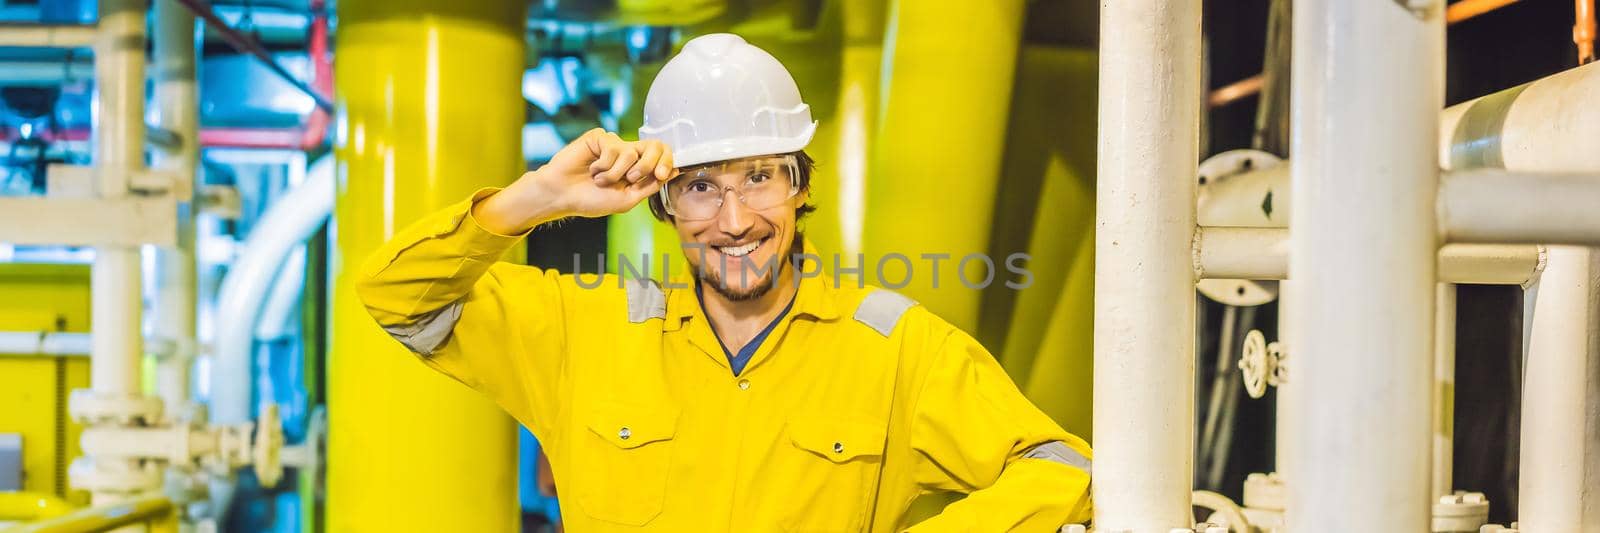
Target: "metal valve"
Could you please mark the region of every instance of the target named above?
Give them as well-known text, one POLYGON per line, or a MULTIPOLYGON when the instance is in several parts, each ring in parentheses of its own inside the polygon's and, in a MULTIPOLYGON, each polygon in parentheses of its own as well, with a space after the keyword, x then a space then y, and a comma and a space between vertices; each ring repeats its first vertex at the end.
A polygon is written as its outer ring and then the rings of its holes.
POLYGON ((1287 381, 1288 370, 1284 362, 1285 355, 1279 342, 1267 343, 1263 334, 1258 330, 1251 330, 1245 337, 1241 356, 1238 363, 1244 385, 1250 397, 1258 399, 1264 396, 1268 386, 1277 386, 1287 381))
POLYGON ((262 486, 268 488, 274 487, 282 477, 283 467, 281 456, 285 440, 282 430, 277 404, 269 404, 262 409, 257 422, 252 449, 253 469, 262 486))

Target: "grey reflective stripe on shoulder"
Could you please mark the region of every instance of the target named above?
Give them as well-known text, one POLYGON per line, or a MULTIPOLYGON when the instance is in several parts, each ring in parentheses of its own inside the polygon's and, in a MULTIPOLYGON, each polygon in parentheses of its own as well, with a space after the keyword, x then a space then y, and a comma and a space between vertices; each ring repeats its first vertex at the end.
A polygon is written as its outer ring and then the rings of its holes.
POLYGON ((1061 441, 1053 441, 1033 447, 1025 454, 1023 458, 1042 459, 1077 468, 1087 474, 1091 473, 1091 461, 1087 458, 1061 441))
POLYGON ((457 301, 444 307, 421 316, 414 322, 404 325, 384 326, 384 330, 414 353, 424 356, 430 356, 447 342, 454 327, 461 317, 463 302, 457 301))
POLYGON ((905 312, 918 304, 913 300, 890 290, 878 289, 868 294, 858 306, 853 316, 854 319, 870 327, 885 337, 890 336, 896 325, 905 312))
POLYGON ((628 320, 633 323, 641 323, 653 318, 666 318, 666 297, 659 285, 652 279, 625 278, 624 285, 627 300, 628 320))

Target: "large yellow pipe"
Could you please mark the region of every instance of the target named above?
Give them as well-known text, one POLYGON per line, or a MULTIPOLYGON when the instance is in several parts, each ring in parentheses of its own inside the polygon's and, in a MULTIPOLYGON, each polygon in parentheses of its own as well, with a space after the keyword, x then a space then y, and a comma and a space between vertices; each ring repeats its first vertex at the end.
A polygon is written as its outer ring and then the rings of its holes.
MULTIPOLYGON (((1004 138, 1025 0, 996 0, 977 8, 970 2, 954 0, 897 0, 892 4, 884 54, 884 88, 879 105, 880 116, 867 183, 867 220, 864 241, 869 277, 877 260, 893 252, 913 259, 912 282, 901 290, 967 332, 976 330, 980 292, 966 288, 955 274, 956 263, 966 255, 986 253, 1004 138), (931 263, 920 258, 922 254, 947 254, 949 259, 940 261, 936 289, 931 263)), ((884 275, 891 283, 900 281, 906 271, 890 261, 884 275)), ((983 282, 982 262, 972 261, 969 281, 983 282)), ((1003 257, 995 266, 1004 274, 1003 257)))
POLYGON ((425 214, 467 197, 478 187, 507 184, 522 172, 520 132, 525 116, 519 87, 525 59, 524 27, 526 2, 515 0, 346 0, 339 2, 337 79, 339 184, 335 216, 329 390, 330 418, 327 524, 329 531, 442 531, 511 532, 517 527, 515 424, 487 399, 416 362, 415 357, 383 333, 358 303, 352 288, 355 266, 395 232, 425 214))

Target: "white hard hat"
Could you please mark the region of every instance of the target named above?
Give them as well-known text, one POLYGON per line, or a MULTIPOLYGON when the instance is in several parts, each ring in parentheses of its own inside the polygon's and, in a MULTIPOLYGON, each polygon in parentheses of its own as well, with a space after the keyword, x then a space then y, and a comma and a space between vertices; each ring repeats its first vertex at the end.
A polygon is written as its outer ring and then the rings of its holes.
POLYGON ((787 153, 803 149, 810 142, 816 128, 808 106, 802 101, 796 83, 782 64, 771 55, 734 34, 710 34, 693 39, 684 44, 682 51, 667 63, 652 82, 645 101, 643 126, 639 130, 640 140, 659 139, 672 149, 677 167, 754 156, 787 153))

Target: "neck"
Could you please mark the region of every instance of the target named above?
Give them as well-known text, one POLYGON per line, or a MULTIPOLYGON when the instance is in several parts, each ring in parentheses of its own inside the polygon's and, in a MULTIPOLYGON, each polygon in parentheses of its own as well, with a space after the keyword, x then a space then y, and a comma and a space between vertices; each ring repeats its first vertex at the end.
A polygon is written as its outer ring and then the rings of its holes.
POLYGON ((798 287, 794 280, 794 268, 789 264, 781 268, 773 288, 759 298, 742 301, 731 301, 715 290, 700 290, 704 310, 715 332, 729 346, 741 346, 774 320, 797 295, 798 287))

